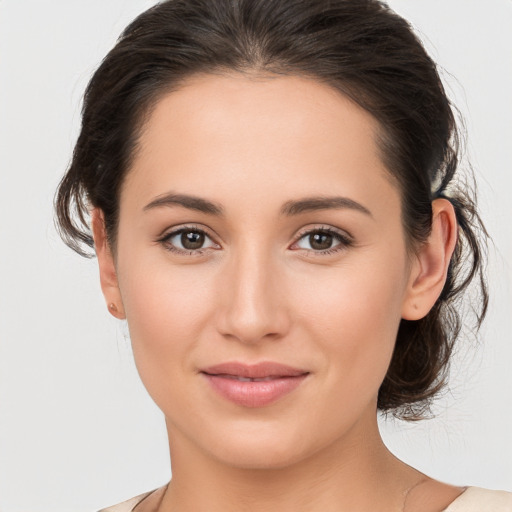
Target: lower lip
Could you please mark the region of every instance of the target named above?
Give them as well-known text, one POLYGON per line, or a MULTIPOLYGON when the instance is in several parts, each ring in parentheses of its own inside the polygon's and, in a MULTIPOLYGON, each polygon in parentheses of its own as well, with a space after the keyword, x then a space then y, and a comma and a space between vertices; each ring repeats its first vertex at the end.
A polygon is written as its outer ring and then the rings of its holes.
POLYGON ((265 381, 241 381, 234 379, 202 373, 207 379, 213 389, 225 398, 238 405, 253 408, 265 406, 274 402, 296 389, 304 380, 308 374, 292 377, 283 377, 265 381))

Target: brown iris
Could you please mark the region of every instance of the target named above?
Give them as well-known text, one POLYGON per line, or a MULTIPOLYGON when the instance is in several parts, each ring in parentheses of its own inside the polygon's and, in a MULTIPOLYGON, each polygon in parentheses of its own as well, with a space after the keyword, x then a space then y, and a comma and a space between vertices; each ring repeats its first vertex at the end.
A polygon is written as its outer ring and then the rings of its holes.
POLYGON ((203 245, 205 240, 205 236, 203 233, 191 231, 186 231, 181 234, 181 241, 182 245, 185 249, 192 250, 200 249, 203 245))
POLYGON ((332 247, 333 237, 331 234, 319 232, 315 232, 317 233, 310 234, 309 237, 310 246, 314 249, 319 250, 323 250, 328 249, 332 247))

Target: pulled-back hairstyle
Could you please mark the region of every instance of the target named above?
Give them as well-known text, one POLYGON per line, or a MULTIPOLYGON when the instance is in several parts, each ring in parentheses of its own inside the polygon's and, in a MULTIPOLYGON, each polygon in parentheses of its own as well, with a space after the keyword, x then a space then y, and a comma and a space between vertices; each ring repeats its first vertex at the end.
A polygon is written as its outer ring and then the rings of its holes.
POLYGON ((159 99, 184 84, 188 78, 197 73, 232 73, 296 75, 310 77, 327 84, 350 98, 377 119, 380 127, 377 140, 383 161, 401 193, 403 226, 408 245, 413 250, 429 237, 432 221, 432 200, 446 197, 454 206, 459 227, 457 244, 450 263, 447 280, 439 299, 425 318, 415 321, 401 321, 391 364, 379 391, 378 408, 405 419, 420 419, 428 411, 431 400, 443 387, 453 346, 461 326, 461 316, 456 305, 469 283, 476 277, 481 299, 476 307, 477 327, 481 323, 487 307, 487 292, 482 272, 482 246, 486 233, 475 209, 473 194, 464 181, 455 176, 459 163, 459 137, 453 112, 434 64, 407 22, 378 0, 167 0, 159 3, 142 14, 128 26, 93 76, 85 92, 81 129, 68 170, 61 182, 56 197, 57 225, 65 242, 81 255, 89 255, 93 245, 88 214, 91 206, 103 210, 108 241, 115 252, 121 186, 131 164, 143 123, 159 99))

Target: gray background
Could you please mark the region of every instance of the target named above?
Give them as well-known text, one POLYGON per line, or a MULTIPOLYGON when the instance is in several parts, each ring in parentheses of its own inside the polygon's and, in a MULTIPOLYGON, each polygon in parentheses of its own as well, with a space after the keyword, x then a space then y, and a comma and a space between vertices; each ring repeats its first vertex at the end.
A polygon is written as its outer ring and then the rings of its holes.
MULTIPOLYGON (((87 80, 127 22, 155 2, 148 0, 0 0, 0 512, 91 512, 167 482, 170 474, 163 418, 145 392, 135 372, 125 326, 109 317, 100 292, 95 260, 85 261, 63 246, 52 225, 52 195, 69 160, 80 120, 80 100, 87 80)), ((475 485, 512 490, 512 289, 511 168, 512 156, 512 4, 511 0, 394 0, 389 3, 415 25, 435 59, 450 72, 442 73, 449 92, 466 118, 469 137, 468 154, 476 170, 483 214, 495 243, 490 256, 489 281, 492 292, 490 313, 479 340, 467 338, 455 360, 449 392, 438 402, 436 419, 412 425, 391 421, 381 423, 387 444, 404 460, 435 477, 458 485, 475 485)))

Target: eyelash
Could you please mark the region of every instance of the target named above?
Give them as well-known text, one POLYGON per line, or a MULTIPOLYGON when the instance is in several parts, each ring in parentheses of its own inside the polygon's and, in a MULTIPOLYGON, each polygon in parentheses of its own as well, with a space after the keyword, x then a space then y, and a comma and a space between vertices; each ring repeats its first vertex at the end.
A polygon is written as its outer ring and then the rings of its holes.
POLYGON ((210 239, 213 239, 206 231, 196 226, 191 225, 187 226, 184 226, 165 234, 156 241, 163 245, 165 249, 171 252, 179 255, 192 256, 201 256, 206 252, 208 248, 202 248, 194 250, 180 249, 177 248, 170 243, 171 239, 183 233, 191 232, 201 234, 210 239))
POLYGON ((317 256, 321 256, 334 254, 344 250, 354 245, 354 242, 351 236, 347 234, 343 234, 327 226, 320 227, 316 227, 312 229, 308 229, 300 233, 293 245, 295 245, 301 240, 307 236, 318 233, 331 235, 335 240, 339 242, 337 245, 328 249, 322 250, 304 249, 310 254, 317 256))
MULTIPOLYGON (((300 233, 296 240, 292 245, 296 245, 301 240, 307 236, 318 233, 331 235, 339 243, 333 247, 323 250, 305 249, 308 253, 319 256, 334 254, 346 249, 354 245, 353 239, 347 234, 343 234, 327 226, 324 226, 306 230, 300 233)), ((183 233, 190 232, 201 234, 210 239, 212 239, 206 231, 196 226, 183 226, 176 230, 170 232, 159 238, 157 242, 162 244, 166 250, 180 255, 191 256, 202 256, 210 247, 191 250, 185 250, 177 248, 169 242, 172 238, 183 233)))

